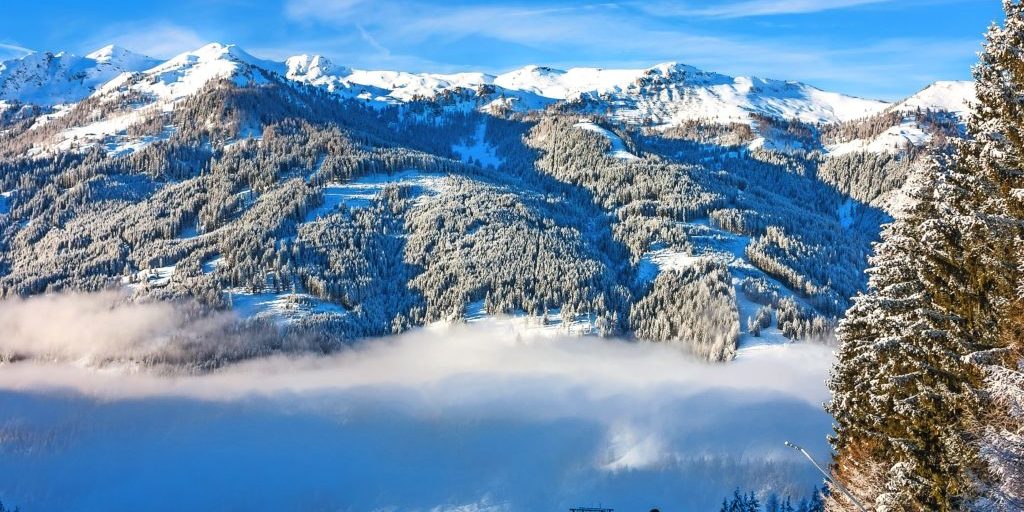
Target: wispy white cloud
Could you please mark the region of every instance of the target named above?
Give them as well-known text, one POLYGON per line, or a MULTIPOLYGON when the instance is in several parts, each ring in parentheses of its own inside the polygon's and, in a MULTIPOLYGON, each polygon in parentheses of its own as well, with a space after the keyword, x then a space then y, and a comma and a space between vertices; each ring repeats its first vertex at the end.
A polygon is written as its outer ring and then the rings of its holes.
POLYGON ((0 60, 4 60, 21 57, 33 52, 33 50, 16 44, 0 42, 0 60))
POLYGON ((391 54, 390 50, 381 44, 361 25, 357 25, 357 28, 362 39, 384 57, 390 56, 391 54))
POLYGON ((709 7, 699 7, 676 3, 638 4, 645 5, 650 12, 656 12, 669 15, 684 15, 729 18, 735 18, 792 14, 803 14, 856 7, 873 4, 891 3, 895 0, 745 0, 729 2, 718 2, 714 5, 709 7))

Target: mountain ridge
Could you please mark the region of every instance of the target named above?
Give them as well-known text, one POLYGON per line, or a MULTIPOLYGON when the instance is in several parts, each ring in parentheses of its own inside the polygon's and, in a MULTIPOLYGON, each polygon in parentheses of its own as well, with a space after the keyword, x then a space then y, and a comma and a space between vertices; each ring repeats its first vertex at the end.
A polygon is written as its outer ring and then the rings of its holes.
MULTIPOLYGON (((211 43, 160 62, 111 45, 83 57, 39 52, 0 63, 0 84, 0 100, 48 106, 81 100, 117 78, 123 72, 155 76, 158 69, 187 71, 192 67, 207 68, 196 73, 192 85, 165 92, 176 97, 198 89, 207 79, 232 75, 238 63, 326 89, 337 94, 379 103, 404 103, 455 96, 465 92, 479 101, 485 93, 504 100, 501 105, 520 110, 535 110, 559 103, 609 106, 618 120, 632 124, 675 125, 687 120, 709 119, 721 122, 751 122, 753 115, 767 115, 813 123, 843 122, 873 115, 896 104, 829 91, 796 81, 726 75, 675 62, 667 62, 640 69, 612 69, 596 67, 579 67, 562 70, 533 64, 499 74, 476 72, 450 73, 414 73, 402 71, 363 70, 337 64, 322 55, 310 54, 295 55, 279 62, 255 57, 234 44, 211 43), (18 70, 48 55, 52 58, 92 62, 108 71, 92 73, 89 79, 77 85, 70 83, 60 90, 62 74, 58 68, 47 77, 42 69, 30 76, 18 70), (45 82, 54 84, 46 94, 34 94, 30 85, 45 82)), ((478 101, 462 108, 477 108, 478 101)))

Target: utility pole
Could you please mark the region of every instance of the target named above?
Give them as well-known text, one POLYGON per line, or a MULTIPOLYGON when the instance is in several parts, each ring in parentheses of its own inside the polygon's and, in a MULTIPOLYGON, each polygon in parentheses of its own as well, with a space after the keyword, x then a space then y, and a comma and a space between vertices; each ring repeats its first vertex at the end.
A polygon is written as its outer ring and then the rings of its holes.
POLYGON ((862 512, 868 512, 866 508, 842 485, 832 478, 831 474, 823 469, 804 448, 787 441, 783 444, 788 447, 801 452, 811 463, 825 478, 828 482, 832 484, 851 500, 852 503, 862 512))

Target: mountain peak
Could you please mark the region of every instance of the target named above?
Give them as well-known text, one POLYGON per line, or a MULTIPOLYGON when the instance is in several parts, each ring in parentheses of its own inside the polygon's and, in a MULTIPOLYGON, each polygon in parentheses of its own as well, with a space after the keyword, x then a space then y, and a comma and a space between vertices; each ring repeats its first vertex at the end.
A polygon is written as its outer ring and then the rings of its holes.
POLYGON ((552 67, 533 64, 529 64, 507 74, 525 74, 545 76, 556 76, 565 74, 565 70, 557 69, 552 67))
POLYGON ((663 62, 650 67, 648 70, 655 70, 665 72, 679 72, 700 73, 705 72, 693 66, 674 61, 667 62, 663 62))
POLYGON ((78 101, 92 94, 98 87, 125 72, 141 71, 155 66, 159 61, 144 56, 135 54, 113 45, 109 45, 82 57, 65 52, 35 52, 20 58, 0 63, 0 100, 12 100, 40 105, 53 105, 78 101))
POLYGON ((201 58, 210 59, 230 58, 246 62, 253 60, 258 60, 235 44, 225 44, 218 42, 211 42, 193 51, 187 53, 201 58))
POLYGON ((236 68, 240 64, 278 73, 284 75, 285 69, 281 63, 258 58, 250 54, 235 44, 225 44, 218 42, 211 42, 199 48, 182 53, 159 65, 154 71, 165 72, 165 71, 191 69, 197 67, 207 67, 211 65, 219 68, 223 71, 236 68))
POLYGON ((965 118, 971 112, 971 104, 977 101, 974 81, 936 81, 893 107, 898 110, 944 110, 965 118))
POLYGON ((109 44, 86 55, 86 57, 98 61, 109 61, 122 55, 132 54, 133 53, 119 46, 113 44, 109 44))
POLYGON ((148 56, 136 53, 114 44, 110 44, 96 50, 86 55, 85 59, 90 59, 98 63, 117 66, 127 71, 136 71, 149 68, 159 64, 158 60, 148 56))
POLYGON ((326 57, 319 55, 314 55, 303 54, 290 57, 286 60, 287 74, 288 78, 302 77, 307 81, 314 81, 323 77, 340 76, 345 76, 351 74, 352 70, 344 66, 340 66, 336 65, 326 57))

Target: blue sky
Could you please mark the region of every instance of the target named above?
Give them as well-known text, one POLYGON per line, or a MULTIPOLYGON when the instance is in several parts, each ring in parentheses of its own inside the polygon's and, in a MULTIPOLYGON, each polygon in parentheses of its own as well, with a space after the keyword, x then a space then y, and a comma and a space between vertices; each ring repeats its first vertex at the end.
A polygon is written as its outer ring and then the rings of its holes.
POLYGON ((553 66, 646 67, 664 61, 676 61, 723 73, 801 80, 826 89, 891 100, 908 95, 938 79, 967 79, 987 24, 1002 17, 999 0, 634 0, 597 2, 456 0, 180 0, 165 2, 136 0, 68 1, 10 0, 0 20, 0 58, 16 57, 28 50, 64 50, 82 54, 112 42, 157 57, 168 57, 212 41, 237 44, 257 56, 279 59, 299 53, 320 53, 336 62, 358 68, 448 72, 468 70, 499 72, 534 63, 553 66))

